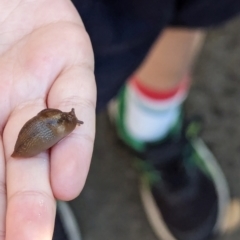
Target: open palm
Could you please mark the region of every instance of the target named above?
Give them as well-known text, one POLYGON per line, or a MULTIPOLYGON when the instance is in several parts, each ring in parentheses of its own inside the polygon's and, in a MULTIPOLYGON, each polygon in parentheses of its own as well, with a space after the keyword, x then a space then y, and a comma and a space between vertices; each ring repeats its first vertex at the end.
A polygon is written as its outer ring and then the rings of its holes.
POLYGON ((28 240, 37 239, 51 239, 54 224, 55 210, 55 198, 63 200, 70 200, 79 194, 85 182, 91 158, 95 131, 95 109, 96 93, 93 69, 93 55, 89 39, 79 16, 69 0, 9 0, 0 2, 1 15, 0 20, 0 138, 0 239, 28 240), (25 122, 46 107, 57 108, 63 111, 69 111, 74 108, 78 118, 84 121, 84 125, 78 127, 67 137, 52 148, 50 152, 42 153, 35 157, 27 159, 14 159, 10 157, 19 131, 25 122))

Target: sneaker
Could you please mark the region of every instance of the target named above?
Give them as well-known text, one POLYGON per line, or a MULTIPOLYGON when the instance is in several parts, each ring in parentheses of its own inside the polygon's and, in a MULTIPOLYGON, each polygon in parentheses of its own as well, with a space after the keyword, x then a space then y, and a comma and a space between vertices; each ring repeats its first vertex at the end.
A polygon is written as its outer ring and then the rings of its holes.
POLYGON ((69 206, 66 202, 58 202, 57 205, 57 210, 56 215, 54 232, 53 236, 53 240, 82 240, 80 232, 79 227, 73 214, 69 206))
POLYGON ((162 240, 206 240, 220 233, 224 228, 225 216, 229 202, 229 194, 227 184, 224 176, 214 157, 201 140, 197 137, 196 130, 199 129, 199 124, 195 122, 179 122, 164 140, 157 142, 148 143, 139 142, 131 138, 125 128, 123 123, 125 106, 124 97, 125 92, 123 89, 117 99, 112 101, 109 106, 109 115, 111 120, 114 121, 118 135, 123 142, 133 151, 135 158, 135 165, 141 173, 140 192, 144 208, 148 219, 157 237, 162 240))

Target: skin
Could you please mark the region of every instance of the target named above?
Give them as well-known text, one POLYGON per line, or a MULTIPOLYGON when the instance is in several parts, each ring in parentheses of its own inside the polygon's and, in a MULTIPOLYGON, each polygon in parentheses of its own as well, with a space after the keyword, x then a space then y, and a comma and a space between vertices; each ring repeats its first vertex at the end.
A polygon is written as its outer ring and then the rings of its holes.
POLYGON ((96 92, 95 81, 93 72, 94 60, 90 41, 79 16, 69 0, 2 0, 0 4, 0 106, 0 190, 0 239, 14 240, 51 239, 53 230, 56 204, 55 199, 68 200, 75 198, 81 191, 86 179, 92 154, 95 131, 95 112, 96 92), (19 132, 24 123, 46 107, 59 109, 65 112, 74 107, 77 116, 84 121, 84 126, 75 129, 72 133, 52 148, 51 154, 45 152, 31 158, 18 160, 10 157, 19 132))
POLYGON ((192 66, 204 41, 206 33, 202 30, 196 29, 174 28, 166 28, 160 35, 142 64, 135 74, 138 76, 138 80, 141 84, 154 91, 168 91, 178 86, 185 76, 189 76, 191 73, 192 66))

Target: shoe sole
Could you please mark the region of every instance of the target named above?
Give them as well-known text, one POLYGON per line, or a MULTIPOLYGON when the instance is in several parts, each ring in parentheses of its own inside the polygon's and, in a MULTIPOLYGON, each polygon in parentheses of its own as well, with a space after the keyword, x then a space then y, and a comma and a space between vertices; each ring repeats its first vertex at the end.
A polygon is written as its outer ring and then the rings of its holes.
POLYGON ((58 201, 57 203, 57 207, 60 218, 66 234, 68 236, 68 240, 82 240, 81 233, 80 235, 80 230, 74 215, 71 209, 67 203, 66 202, 58 201))

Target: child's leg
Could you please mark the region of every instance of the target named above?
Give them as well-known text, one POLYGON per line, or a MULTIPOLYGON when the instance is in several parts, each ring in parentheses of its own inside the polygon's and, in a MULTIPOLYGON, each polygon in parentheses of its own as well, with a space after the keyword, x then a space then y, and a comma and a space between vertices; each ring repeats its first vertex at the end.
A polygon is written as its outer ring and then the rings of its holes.
POLYGON ((126 127, 131 136, 136 139, 141 141, 155 141, 165 137, 168 132, 177 124, 181 113, 181 105, 187 94, 191 69, 196 56, 202 44, 205 34, 203 31, 198 30, 176 29, 171 28, 164 31, 155 43, 147 57, 141 66, 131 78, 127 85, 126 98, 126 113, 123 120, 126 127))
POLYGON ((223 225, 223 221, 226 214, 229 201, 227 185, 223 174, 215 159, 207 148, 197 136, 199 126, 197 122, 188 123, 184 121, 182 105, 188 91, 191 68, 204 39, 204 33, 198 30, 168 29, 163 32, 153 47, 142 66, 134 73, 118 96, 117 100, 112 102, 111 106, 115 113, 117 128, 119 135, 128 146, 136 151, 136 166, 142 173, 141 195, 147 215, 159 239, 176 240, 202 240, 209 239, 215 232, 219 232, 223 225))
POLYGON ((205 32, 200 30, 179 29, 175 28, 168 28, 161 34, 143 63, 136 73, 137 77, 139 77, 139 82, 146 87, 155 91, 167 91, 178 86, 179 82, 187 75, 191 72, 191 68, 195 59, 195 58, 201 47, 205 36, 205 32))

